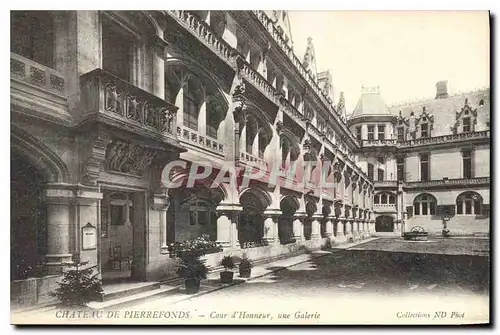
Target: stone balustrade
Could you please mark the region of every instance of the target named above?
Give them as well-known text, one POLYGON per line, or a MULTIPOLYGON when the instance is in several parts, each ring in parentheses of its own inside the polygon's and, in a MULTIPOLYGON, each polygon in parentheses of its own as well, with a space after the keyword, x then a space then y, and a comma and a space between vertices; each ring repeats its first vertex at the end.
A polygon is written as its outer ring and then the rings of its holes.
POLYGON ((25 83, 39 87, 46 91, 60 96, 65 97, 65 80, 62 74, 55 70, 34 61, 28 59, 12 52, 11 51, 10 64, 11 80, 18 80, 25 83))
POLYGON ((181 142, 186 142, 195 146, 199 148, 207 150, 220 155, 223 155, 224 151, 224 145, 220 142, 210 137, 201 135, 196 131, 187 127, 177 127, 177 136, 181 142))
POLYGON ((248 153, 244 151, 240 152, 240 159, 241 161, 253 166, 257 166, 259 167, 267 170, 268 166, 268 164, 261 158, 248 153))
POLYGON ((101 118, 103 122, 112 123, 129 129, 129 130, 149 133, 153 136, 160 135, 165 139, 176 139, 176 115, 177 107, 152 94, 117 77, 101 69, 97 69, 81 76, 82 106, 84 116, 95 115, 101 118))

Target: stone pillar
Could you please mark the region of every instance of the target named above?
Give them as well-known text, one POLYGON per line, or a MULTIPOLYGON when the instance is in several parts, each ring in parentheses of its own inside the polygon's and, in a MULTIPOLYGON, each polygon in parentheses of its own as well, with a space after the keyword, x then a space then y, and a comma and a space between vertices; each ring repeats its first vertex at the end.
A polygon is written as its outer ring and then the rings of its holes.
POLYGON ((240 248, 238 237, 238 215, 242 208, 239 204, 220 204, 216 209, 218 215, 217 224, 217 241, 224 249, 229 248, 236 249, 240 248))
POLYGON ((51 197, 47 197, 45 200, 47 211, 47 253, 45 256, 46 264, 49 274, 59 274, 62 270, 64 263, 72 262, 72 255, 70 252, 70 234, 69 211, 69 199, 51 197))
POLYGON ((333 221, 331 220, 335 219, 330 216, 326 218, 325 227, 326 233, 325 231, 326 236, 324 236, 330 240, 331 240, 334 238, 333 225, 333 221))
POLYGON ((304 213, 296 213, 294 216, 293 226, 293 230, 294 238, 296 242, 302 242, 305 240, 304 235, 304 219, 307 215, 304 213))
POLYGON ((345 220, 343 218, 339 218, 337 219, 337 223, 336 232, 337 232, 335 240, 340 243, 344 243, 346 241, 346 237, 344 233, 344 224, 345 220))
POLYGON ((151 199, 151 210, 158 211, 159 215, 159 231, 158 231, 160 239, 160 247, 161 253, 168 253, 167 236, 167 211, 169 207, 169 200, 167 194, 154 194, 151 199))
POLYGON ((282 214, 281 210, 277 209, 268 209, 263 213, 265 218, 264 225, 263 240, 267 242, 270 245, 276 245, 280 243, 278 231, 278 216, 282 214))
POLYGON ((312 216, 311 229, 311 240, 316 240, 321 239, 321 226, 320 221, 323 217, 323 215, 319 214, 315 214, 312 216))

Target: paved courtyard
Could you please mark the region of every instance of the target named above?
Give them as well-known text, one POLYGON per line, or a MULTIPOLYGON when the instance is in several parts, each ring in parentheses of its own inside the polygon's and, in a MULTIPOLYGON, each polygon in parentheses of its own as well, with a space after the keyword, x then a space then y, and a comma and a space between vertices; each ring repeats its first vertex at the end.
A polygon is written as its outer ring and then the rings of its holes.
MULTIPOLYGON (((475 255, 450 255, 445 253, 445 242, 426 243, 442 250, 440 254, 428 254, 380 250, 380 239, 345 250, 337 249, 304 262, 287 268, 276 268, 273 273, 216 291, 185 300, 167 304, 168 299, 155 301, 133 308, 143 310, 155 310, 159 308, 196 309, 196 313, 211 320, 210 313, 217 319, 217 313, 240 311, 287 311, 291 313, 303 311, 310 313, 310 321, 314 319, 313 313, 330 314, 327 320, 335 319, 334 313, 344 322, 371 322, 385 318, 377 313, 390 313, 385 317, 394 317, 396 311, 419 310, 423 308, 431 313, 437 309, 467 311, 471 317, 471 306, 476 306, 472 311, 478 318, 487 312, 489 293, 489 258, 475 255)), ((450 248, 456 251, 465 240, 458 242, 448 240, 450 248)), ((482 242, 472 241, 468 241, 481 246, 483 251, 487 250, 489 243, 487 239, 482 242)), ((398 240, 381 242, 392 242, 395 250, 399 248, 398 240)), ((417 249, 422 247, 416 244, 417 249)))

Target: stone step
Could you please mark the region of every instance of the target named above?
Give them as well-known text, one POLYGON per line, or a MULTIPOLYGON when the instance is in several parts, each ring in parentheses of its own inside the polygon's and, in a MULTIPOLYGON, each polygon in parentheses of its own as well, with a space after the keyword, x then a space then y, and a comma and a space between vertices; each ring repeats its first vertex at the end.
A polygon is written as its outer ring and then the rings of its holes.
POLYGON ((101 301, 108 301, 119 298, 143 292, 155 290, 160 288, 160 282, 139 282, 137 283, 119 283, 113 284, 103 285, 104 293, 101 301))
POLYGON ((91 302, 87 304, 87 307, 94 309, 105 310, 124 308, 137 305, 138 304, 143 303, 163 297, 174 294, 180 290, 177 286, 172 286, 162 285, 162 287, 151 290, 130 295, 124 296, 114 299, 106 301, 98 302, 91 302))

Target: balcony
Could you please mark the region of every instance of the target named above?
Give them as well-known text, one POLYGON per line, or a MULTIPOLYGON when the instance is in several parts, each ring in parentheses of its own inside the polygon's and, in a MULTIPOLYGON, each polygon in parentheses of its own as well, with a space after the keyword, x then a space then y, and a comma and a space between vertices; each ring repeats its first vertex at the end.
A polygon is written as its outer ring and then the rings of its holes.
POLYGON ((255 166, 265 170, 267 170, 268 166, 268 164, 262 159, 246 152, 240 152, 240 160, 245 163, 251 166, 255 166))
POLYGON ((92 120, 109 124, 115 127, 166 143, 179 146, 176 133, 176 115, 177 107, 101 69, 97 69, 81 76, 80 80, 81 86, 83 117, 87 120, 92 120))
POLYGON ((397 212, 396 205, 397 204, 373 204, 373 210, 376 212, 397 212))
POLYGON ((195 35, 208 47, 221 57, 227 64, 233 64, 232 59, 233 48, 225 41, 214 34, 209 25, 198 17, 186 10, 169 10, 165 12, 170 15, 185 28, 195 35))
POLYGON ((418 146, 433 145, 452 142, 470 141, 473 140, 490 139, 490 130, 485 131, 473 132, 456 134, 434 137, 422 138, 413 140, 409 140, 398 142, 398 147, 401 148, 411 147, 418 146))
POLYGON ((383 147, 396 146, 397 144, 397 140, 393 139, 387 139, 383 140, 362 140, 361 142, 361 146, 364 147, 383 147))
POLYGON ((185 127, 177 127, 177 136, 181 142, 187 143, 195 146, 201 149, 207 150, 218 155, 223 156, 224 152, 224 145, 218 141, 209 137, 201 135, 197 132, 189 128, 185 127))
POLYGON ((248 81, 255 87, 271 101, 277 105, 279 105, 279 100, 276 93, 276 89, 256 70, 252 68, 250 64, 240 57, 238 67, 239 65, 242 76, 248 81))
POLYGON ((407 182, 403 185, 405 189, 434 188, 459 188, 471 186, 490 186, 490 177, 478 177, 480 178, 462 179, 448 179, 425 181, 407 182))

